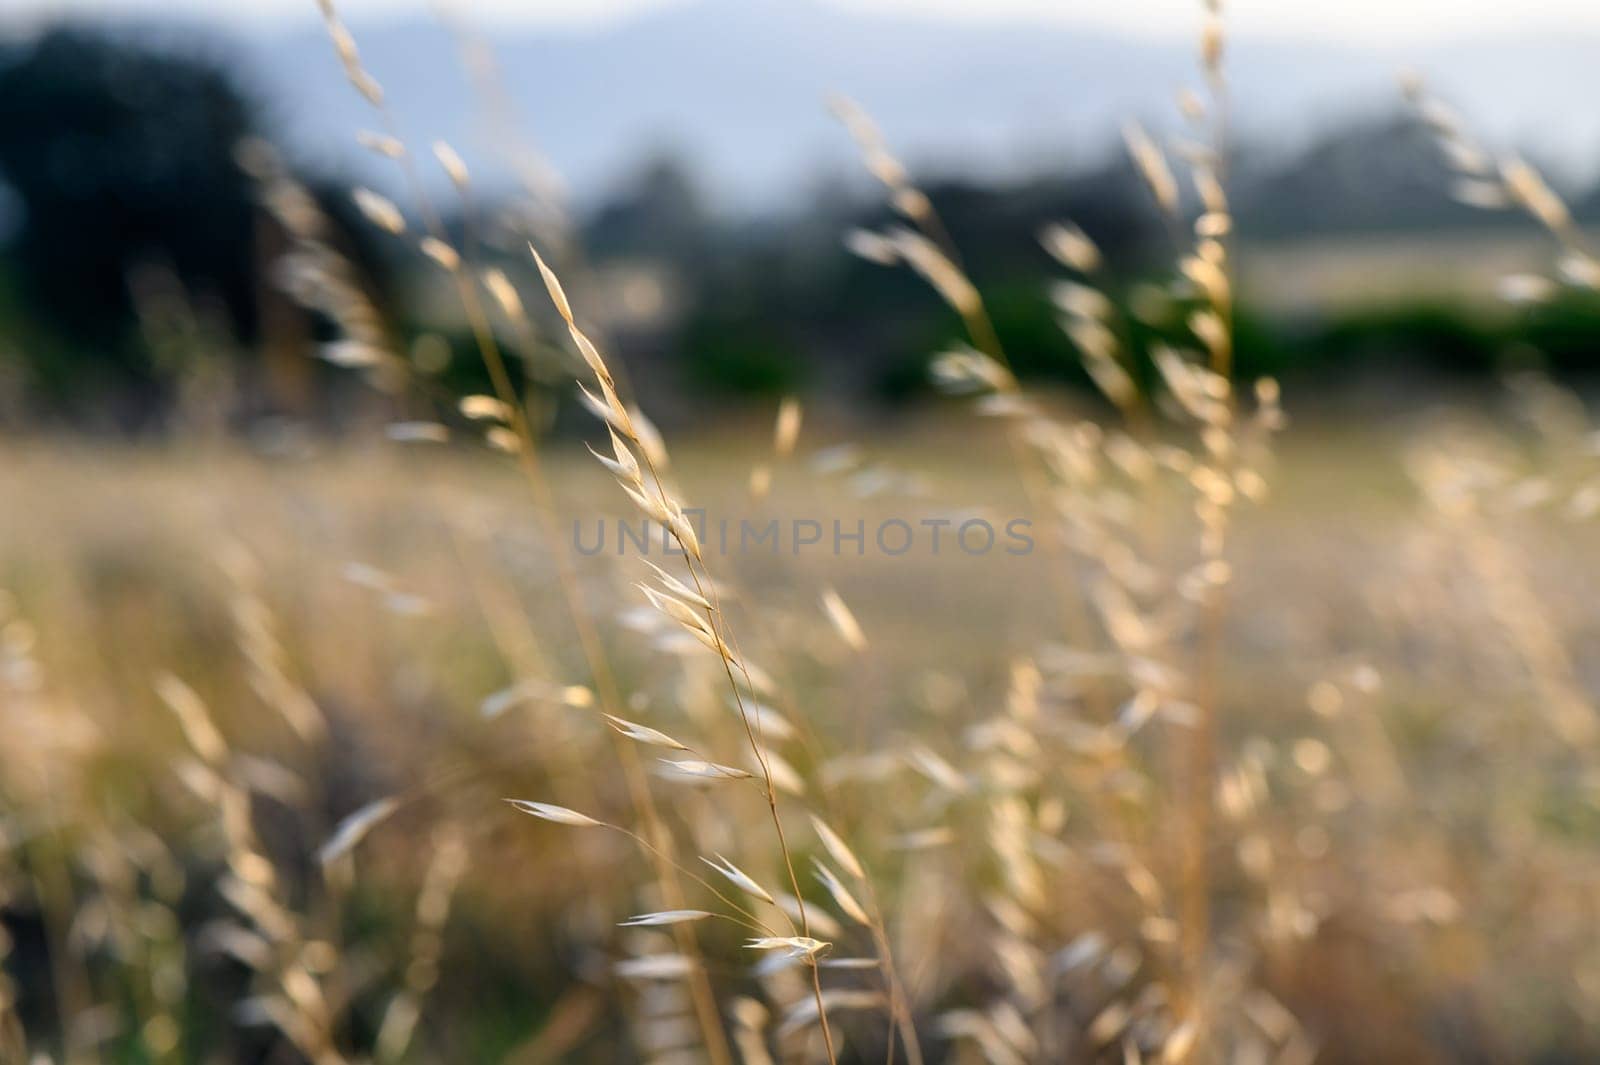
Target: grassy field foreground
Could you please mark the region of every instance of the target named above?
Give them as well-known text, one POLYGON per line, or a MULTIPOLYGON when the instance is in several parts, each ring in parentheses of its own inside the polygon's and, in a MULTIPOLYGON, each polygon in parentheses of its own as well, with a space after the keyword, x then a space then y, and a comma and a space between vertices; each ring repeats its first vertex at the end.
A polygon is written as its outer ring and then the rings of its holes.
MULTIPOLYGON (((275 1026, 318 1060, 614 1060, 699 1039, 680 928, 697 929, 696 959, 733 1039, 816 1053, 797 967, 749 968, 738 931, 709 918, 618 929, 633 913, 728 910, 766 927, 786 908, 788 877, 750 780, 698 778, 655 757, 751 766, 716 657, 641 612, 641 561, 572 552, 574 582, 610 675, 596 681, 535 510, 508 465, 427 448, 360 450, 289 460, 190 450, 111 452, 10 442, 0 477, 6 742, 0 746, 10 1035, 59 1029, 65 1060, 296 1060, 275 1026), (556 803, 670 846, 682 872, 668 889, 646 851, 619 831, 527 818, 502 798, 556 803), (657 825, 642 820, 596 686, 610 683, 634 727, 657 825), (754 885, 713 873, 698 858, 729 859, 754 885)), ((1218 674, 1218 793, 1206 899, 1218 959, 1202 986, 1233 1060, 1490 1061, 1593 1052, 1595 823, 1594 602, 1579 574, 1593 572, 1591 438, 1545 413, 1545 437, 1465 418, 1401 430, 1290 432, 1268 477, 1276 491, 1239 515, 1227 555, 1233 571, 1218 674)), ((1059 1007, 1034 1037, 1088 1059, 1136 1054, 1180 962, 1181 754, 1190 728, 1164 659, 1193 653, 1116 630, 1164 623, 1160 607, 1094 605, 1097 577, 1041 544, 1028 556, 855 552, 709 553, 746 660, 770 675, 758 714, 781 802, 815 813, 786 819, 812 934, 834 945, 819 967, 841 1056, 870 1061, 903 1007, 935 1061, 997 1056, 1044 1000, 1059 1007), (873 961, 889 954, 899 978, 890 1007, 873 961)), ((743 488, 772 445, 756 435, 692 442, 675 455, 683 496, 718 514, 881 521, 1030 513, 1001 438, 963 415, 932 430, 842 449, 807 435, 759 500, 743 488)), ((560 535, 627 511, 587 456, 551 456, 560 535)), ((1141 510, 1132 568, 1182 562, 1159 496, 1141 510)))
MULTIPOLYGON (((479 226, 477 185, 454 148, 364 131, 362 145, 401 168, 415 203, 352 189, 361 223, 419 260, 471 335, 473 392, 447 387, 440 344, 412 343, 381 308, 321 202, 273 146, 252 137, 226 147, 281 240, 271 275, 304 312, 304 350, 276 354, 340 367, 380 425, 339 413, 342 450, 246 412, 279 409, 218 373, 194 331, 163 449, 7 440, 0 452, 0 1062, 280 1063, 527 1062, 1245 1065, 1596 1060, 1599 751, 1592 596, 1600 448, 1582 399, 1541 377, 1519 376, 1490 409, 1407 416, 1406 425, 1291 427, 1286 414, 1330 409, 1262 375, 1238 301, 1223 8, 1206 2, 1181 140, 1124 130, 1137 179, 1174 243, 1171 273, 1130 279, 1071 217, 1039 229, 1054 317, 1100 399, 1066 405, 1027 373, 1033 346, 1009 343, 936 208, 862 108, 832 104, 886 198, 881 228, 842 234, 854 256, 917 277, 961 332, 930 343, 928 374, 947 399, 925 426, 858 410, 869 429, 855 445, 792 397, 741 432, 722 402, 676 412, 628 374, 602 322, 606 299, 562 222, 479 226), (416 178, 420 161, 443 172, 466 222, 451 227, 416 178), (545 431, 576 398, 590 455, 545 431), (649 415, 688 423, 671 449, 649 415), (224 432, 250 423, 258 453, 224 432)), ((1600 269, 1573 214, 1529 162, 1481 148, 1461 119, 1413 80, 1406 90, 1473 202, 1518 208, 1547 235, 1548 270, 1501 278, 1500 295, 1523 308, 1595 295, 1600 269)), ((333 50, 378 130, 401 127, 334 5, 320 4, 333 50)), ((1390 383, 1371 409, 1418 409, 1390 383)), ((1486 367, 1495 333, 1464 343, 1486 367)))

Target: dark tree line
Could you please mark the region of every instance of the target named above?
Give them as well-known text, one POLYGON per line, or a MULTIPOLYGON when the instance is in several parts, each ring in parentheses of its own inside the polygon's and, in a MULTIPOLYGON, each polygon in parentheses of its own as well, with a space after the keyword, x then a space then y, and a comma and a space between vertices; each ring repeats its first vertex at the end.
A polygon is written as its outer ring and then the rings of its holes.
POLYGON ((247 342, 255 332, 252 191, 231 157, 234 144, 257 130, 256 109, 221 69, 202 59, 133 46, 93 33, 63 29, 9 47, 0 62, 0 174, 20 205, 20 221, 6 254, 16 298, 32 318, 72 352, 68 365, 34 367, 46 380, 99 373, 130 384, 150 374, 131 332, 133 310, 129 279, 143 263, 160 263, 226 316, 228 328, 247 342))
MULTIPOLYGON (((159 423, 179 377, 142 330, 139 275, 154 266, 208 316, 245 388, 266 347, 283 357, 284 337, 274 334, 272 255, 282 247, 234 155, 242 138, 272 134, 266 112, 216 55, 80 29, 62 28, 0 46, 0 190, 15 213, 0 254, 0 360, 21 361, 31 410, 53 409, 77 420, 111 406, 130 413, 121 423, 159 423)), ((651 262, 678 282, 683 304, 651 334, 627 338, 653 388, 770 394, 813 386, 860 401, 915 392, 927 357, 960 333, 959 326, 907 271, 883 269, 843 254, 838 236, 852 225, 883 226, 896 221, 883 207, 828 194, 797 218, 732 224, 709 207, 682 161, 656 160, 583 220, 582 239, 596 261, 651 262)), ((1092 172, 1047 177, 1003 187, 968 181, 931 182, 928 187, 1021 372, 1084 385, 1075 354, 1056 325, 1042 282, 1057 273, 1034 239, 1044 223, 1069 218, 1081 224, 1106 250, 1118 289, 1171 267, 1171 244, 1129 164, 1117 161, 1092 172)), ((1245 151, 1237 167, 1240 232, 1264 237, 1482 224, 1445 195, 1449 177, 1425 133, 1414 123, 1387 120, 1331 131, 1296 163, 1260 171, 1245 151)), ((1600 312, 1566 304, 1519 320, 1487 322, 1452 307, 1403 308, 1314 324, 1266 322, 1241 309, 1240 359, 1249 370, 1340 375, 1360 359, 1388 364, 1400 356, 1479 374, 1496 366, 1504 349, 1537 344, 1559 369, 1600 369, 1600 312)), ((403 312, 408 301, 382 296, 426 268, 414 254, 359 223, 340 184, 308 177, 351 258, 373 278, 378 303, 403 312)), ((432 330, 465 353, 469 346, 448 324, 397 319, 393 334, 405 341, 432 330)), ((318 338, 317 322, 305 322, 291 338, 305 347, 318 338)), ((255 412, 271 408, 258 397, 243 404, 255 412)), ((527 266, 511 244, 506 264, 527 266)), ((1579 210, 1600 210, 1594 195, 1579 210)))

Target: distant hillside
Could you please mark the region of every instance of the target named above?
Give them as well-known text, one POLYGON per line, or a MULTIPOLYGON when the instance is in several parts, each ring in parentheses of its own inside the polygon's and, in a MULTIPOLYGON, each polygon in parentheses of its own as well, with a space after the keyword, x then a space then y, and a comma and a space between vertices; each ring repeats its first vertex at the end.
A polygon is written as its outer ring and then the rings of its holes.
MULTIPOLYGON (((568 179, 578 199, 592 203, 648 151, 673 146, 692 159, 722 206, 762 207, 791 202, 829 175, 855 172, 850 148, 823 110, 824 96, 835 89, 860 98, 914 163, 984 179, 1101 162, 1118 126, 1129 117, 1159 123, 1169 118, 1174 91, 1194 81, 1192 49, 1182 25, 1151 39, 1083 32, 1045 25, 976 25, 844 11, 809 0, 704 0, 588 32, 491 28, 494 48, 523 127, 568 179)), ((1505 38, 1433 45, 1413 55, 1304 42, 1235 41, 1231 58, 1238 125, 1244 136, 1285 161, 1327 127, 1393 108, 1396 73, 1407 65, 1421 71, 1491 136, 1525 145, 1576 170, 1590 165, 1600 136, 1600 109, 1570 105, 1600 95, 1600 40, 1505 38)), ((364 57, 386 87, 413 138, 449 138, 486 174, 502 137, 483 120, 448 32, 435 23, 355 24, 364 57)), ((352 159, 351 134, 371 118, 345 83, 319 26, 248 41, 248 67, 277 104, 280 123, 309 154, 326 161, 352 159)))

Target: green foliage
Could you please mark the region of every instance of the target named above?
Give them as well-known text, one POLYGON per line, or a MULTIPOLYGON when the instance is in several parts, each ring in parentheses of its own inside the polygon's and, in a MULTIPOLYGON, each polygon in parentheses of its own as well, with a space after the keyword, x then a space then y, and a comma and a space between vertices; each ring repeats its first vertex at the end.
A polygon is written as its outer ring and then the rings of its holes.
POLYGON ((1521 320, 1518 340, 1539 353, 1550 370, 1569 375, 1600 373, 1600 300, 1591 295, 1569 293, 1545 305, 1531 308, 1521 320))
POLYGON ((1314 366, 1336 374, 1358 368, 1401 369, 1408 365, 1426 367, 1453 374, 1487 374, 1495 369, 1509 336, 1504 331, 1454 307, 1435 304, 1407 304, 1366 311, 1351 312, 1334 318, 1316 333, 1306 345, 1306 361, 1295 368, 1314 366))
POLYGON ((1287 331, 1280 325, 1275 325, 1248 306, 1235 307, 1233 322, 1234 366, 1240 378, 1249 379, 1265 376, 1283 377, 1312 368, 1305 353, 1301 351, 1287 331))
POLYGON ((1055 311, 1037 280, 1014 282, 987 290, 984 294, 990 318, 1013 370, 1019 377, 1087 384, 1087 379, 1071 344, 1057 323, 1055 311))
POLYGON ((746 398, 782 396, 800 390, 806 378, 804 358, 785 336, 763 327, 759 319, 711 313, 689 324, 680 342, 687 378, 696 387, 710 392, 746 398))
MULTIPOLYGON (((1050 383, 1090 393, 1095 389, 1083 367, 1082 356, 1065 333, 1043 287, 1036 281, 1019 281, 984 289, 985 305, 1014 372, 1023 380, 1050 383)), ((930 315, 920 326, 918 347, 888 359, 876 393, 888 402, 906 402, 931 393, 927 370, 933 357, 965 337, 962 322, 950 311, 930 315)), ((1246 307, 1237 309, 1235 319, 1235 366, 1245 377, 1291 374, 1308 366, 1287 332, 1246 307)), ((1144 390, 1157 384, 1151 352, 1156 344, 1193 347, 1193 341, 1184 324, 1186 308, 1176 303, 1152 322, 1139 319, 1125 301, 1116 307, 1115 328, 1130 357, 1129 372, 1144 390)))
MULTIPOLYGON (((986 309, 1013 371, 1025 379, 1064 382, 1080 388, 1089 385, 1073 347, 1056 322, 1054 310, 1037 279, 999 284, 983 289, 986 309)), ((932 394, 928 368, 935 355, 960 343, 970 343, 960 317, 942 306, 921 318, 911 333, 917 340, 886 360, 884 371, 878 376, 876 393, 887 402, 905 402, 932 394)))

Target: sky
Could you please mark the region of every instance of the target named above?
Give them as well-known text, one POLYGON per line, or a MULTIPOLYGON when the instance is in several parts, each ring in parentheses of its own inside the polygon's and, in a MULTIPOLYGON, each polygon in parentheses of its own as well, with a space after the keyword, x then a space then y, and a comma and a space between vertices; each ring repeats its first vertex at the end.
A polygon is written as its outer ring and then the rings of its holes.
MULTIPOLYGON (((837 131, 817 104, 829 88, 864 94, 915 160, 957 170, 969 163, 1008 173, 1054 165, 1085 143, 1111 142, 1122 119, 1169 114, 1172 91, 1190 78, 1203 0, 335 0, 413 131, 467 145, 480 136, 468 87, 452 96, 426 65, 438 56, 439 10, 458 14, 523 61, 511 73, 519 99, 539 114, 540 143, 566 177, 599 188, 636 164, 643 146, 670 144, 737 188, 779 188, 791 196, 795 174, 814 174, 837 146, 837 131), (772 11, 771 26, 806 24, 808 18, 778 18, 799 8, 896 15, 949 25, 1010 24, 1020 31, 970 35, 928 27, 924 71, 896 61, 893 38, 872 38, 906 28, 900 21, 811 18, 816 24, 859 26, 860 38, 767 33, 763 17, 737 19, 742 47, 773 67, 756 91, 729 94, 717 71, 682 69, 634 38, 610 44, 645 49, 625 62, 652 71, 660 92, 626 93, 591 55, 573 70, 563 65, 595 41, 550 39, 549 29, 603 29, 655 11, 698 5, 772 11), (1030 52, 1017 41, 1043 22, 1064 28, 1025 65, 997 61, 981 45, 1002 38, 1018 54, 1030 52), (550 114, 536 104, 555 85, 583 84, 584 106, 550 114), (952 62, 982 80, 980 92, 938 72, 952 62), (1133 38, 1108 43, 1095 31, 1133 38)), ((1241 99, 1239 129, 1293 151, 1319 130, 1395 106, 1397 71, 1415 68, 1492 143, 1526 152, 1557 174, 1588 182, 1600 169, 1600 112, 1580 103, 1595 96, 1600 0, 1224 0, 1228 32, 1238 40, 1229 66, 1241 99)), ((25 31, 57 14, 212 21, 257 58, 281 121, 303 139, 302 149, 344 162, 352 152, 350 133, 368 119, 344 80, 318 25, 317 0, 0 0, 0 40, 9 26, 25 31)), ((685 17, 665 29, 704 34, 706 18, 685 17)), ((701 61, 719 45, 714 34, 697 46, 701 61)))
MULTIPOLYGON (((1588 0, 1438 0, 1231 0, 1226 7, 1230 24, 1240 33, 1327 39, 1376 44, 1506 32, 1600 32, 1600 2, 1588 0)), ((993 20, 1041 19, 1154 36, 1191 34, 1200 0, 885 0, 827 0, 837 6, 906 12, 956 19, 993 20)), ((297 21, 315 12, 312 0, 82 0, 6 0, 10 11, 138 14, 142 15, 183 13, 232 23, 297 21)), ((578 26, 620 19, 657 7, 689 0, 445 0, 490 22, 578 26)), ((340 7, 352 17, 399 15, 424 11, 435 0, 341 0, 340 7)), ((779 4, 796 0, 746 0, 753 4, 779 4)))

